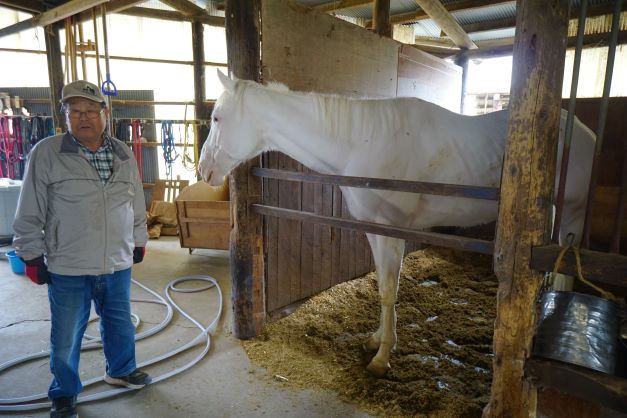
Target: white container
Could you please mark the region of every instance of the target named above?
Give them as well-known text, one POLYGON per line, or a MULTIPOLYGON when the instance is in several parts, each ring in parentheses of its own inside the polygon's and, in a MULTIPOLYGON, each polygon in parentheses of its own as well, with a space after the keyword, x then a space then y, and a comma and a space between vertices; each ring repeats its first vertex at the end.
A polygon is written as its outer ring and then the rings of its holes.
POLYGON ((14 233, 12 225, 15 217, 18 200, 22 182, 19 180, 14 180, 6 178, 0 178, 0 236, 14 235, 14 233))

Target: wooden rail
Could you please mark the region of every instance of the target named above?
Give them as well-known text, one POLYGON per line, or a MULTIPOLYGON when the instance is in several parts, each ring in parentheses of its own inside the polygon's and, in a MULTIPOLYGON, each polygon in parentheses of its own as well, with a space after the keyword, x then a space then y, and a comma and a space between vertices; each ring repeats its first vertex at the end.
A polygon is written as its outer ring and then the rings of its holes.
POLYGON ((415 193, 420 193, 458 197, 489 200, 498 200, 499 196, 499 189, 487 187, 458 185, 441 183, 436 183, 361 177, 318 174, 286 171, 276 169, 258 168, 254 168, 251 173, 257 176, 282 180, 329 184, 341 186, 378 189, 415 193))
POLYGON ((489 241, 451 235, 416 230, 407 228, 355 220, 339 218, 317 215, 312 213, 257 204, 250 205, 255 213, 265 215, 279 217, 287 219, 324 224, 340 228, 344 228, 376 234, 417 241, 432 245, 443 246, 457 250, 469 251, 487 254, 493 254, 493 242, 489 241))

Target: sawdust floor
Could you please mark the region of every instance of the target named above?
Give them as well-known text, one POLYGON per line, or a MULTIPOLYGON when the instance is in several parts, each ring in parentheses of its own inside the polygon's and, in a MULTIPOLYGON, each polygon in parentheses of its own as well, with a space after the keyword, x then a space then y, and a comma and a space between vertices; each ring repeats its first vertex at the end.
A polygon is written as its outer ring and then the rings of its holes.
POLYGON ((334 287, 310 299, 290 316, 267 325, 259 337, 242 343, 252 362, 266 369, 274 385, 334 391, 343 399, 355 404, 365 412, 374 415, 428 417, 479 417, 489 398, 491 375, 493 322, 495 317, 497 281, 492 272, 490 257, 441 249, 426 249, 409 254, 405 259, 401 275, 397 306, 398 324, 398 343, 390 361, 392 368, 383 379, 368 376, 365 367, 369 359, 361 348, 368 335, 378 327, 379 301, 375 274, 371 273, 363 277, 334 287))

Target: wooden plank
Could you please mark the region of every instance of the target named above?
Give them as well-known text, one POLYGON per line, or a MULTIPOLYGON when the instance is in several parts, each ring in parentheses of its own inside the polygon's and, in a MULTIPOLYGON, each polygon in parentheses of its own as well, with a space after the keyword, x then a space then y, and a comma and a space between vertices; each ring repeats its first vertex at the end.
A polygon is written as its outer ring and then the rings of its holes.
POLYGON ((17 33, 38 26, 46 26, 64 19, 67 17, 77 14, 83 11, 107 2, 110 0, 71 0, 63 4, 33 17, 1 29, 0 30, 0 38, 9 35, 17 33))
MULTIPOLYGON (((582 249, 580 250, 583 275, 585 278, 593 281, 623 287, 627 287, 627 256, 582 249)), ((543 272, 552 271, 555 263, 562 247, 552 244, 553 245, 537 246, 532 249, 531 267, 535 270, 543 272)), ((569 251, 564 257, 563 261, 558 271, 575 277, 577 271, 573 252, 569 251)))
MULTIPOLYGON (((333 269, 333 257, 335 233, 335 229, 328 225, 324 224, 321 229, 322 234, 321 253, 322 264, 321 275, 320 290, 327 289, 332 285, 333 269)), ((326 217, 333 217, 333 204, 334 186, 326 184, 322 186, 322 196, 323 200, 322 205, 322 215, 326 217)))
MULTIPOLYGON (((267 226, 267 232, 265 235, 267 250, 266 258, 268 263, 266 269, 266 285, 268 294, 267 305, 267 310, 270 312, 280 307, 278 300, 279 287, 278 278, 279 253, 278 252, 278 229, 279 219, 272 217, 268 217, 264 220, 267 226)), ((264 203, 269 205, 278 206, 279 202, 279 181, 274 179, 265 179, 267 187, 264 190, 264 203)), ((279 159, 279 153, 275 151, 268 152, 268 167, 278 167, 279 159)))
MULTIPOLYGON (((259 259, 263 259, 263 254, 256 254, 262 250, 261 217, 248 212, 249 205, 253 202, 261 200, 261 180, 257 179, 258 186, 250 190, 249 173, 250 168, 248 164, 241 164, 232 171, 230 178, 230 197, 233 213, 233 227, 231 231, 230 248, 232 291, 234 322, 233 331, 236 338, 247 339, 253 337, 259 332, 265 319, 265 304, 263 300, 263 271, 258 271, 259 259)), ((229 68, 236 78, 259 81, 260 49, 259 51, 260 37, 258 25, 260 6, 260 0, 230 0, 226 6, 226 27, 227 53, 229 68)))
MULTIPOLYGON (((351 247, 350 236, 350 229, 341 228, 340 231, 340 242, 339 265, 339 276, 336 277, 336 284, 351 279, 350 270, 350 261, 351 263, 350 254, 351 247)), ((342 199, 337 216, 344 219, 348 219, 346 203, 342 195, 342 199)))
POLYGON ((262 25, 269 30, 264 30, 263 47, 263 69, 264 79, 283 82, 293 90, 325 92, 350 96, 391 97, 395 96, 399 44, 395 41, 364 30, 360 27, 288 0, 275 0, 263 3, 262 25))
MULTIPOLYGON (((462 87, 462 69, 458 66, 445 61, 409 45, 402 45, 399 55, 397 96, 406 96, 417 97, 431 102, 458 113, 462 87)), ((498 189, 494 192, 498 194, 498 189)))
MULTIPOLYGON (((334 285, 342 282, 341 271, 342 262, 341 255, 342 230, 339 226, 332 229, 332 273, 331 284, 334 285)), ((339 187, 334 185, 333 190, 332 213, 333 218, 337 218, 341 217, 341 209, 343 198, 339 187)))
POLYGON ((537 413, 536 417, 566 417, 589 418, 600 418, 600 405, 594 402, 584 400, 580 398, 567 395, 557 390, 548 388, 540 389, 538 390, 537 413))
MULTIPOLYGON (((321 284, 323 272, 323 252, 322 248, 325 244, 323 241, 323 226, 319 224, 313 224, 313 236, 312 265, 312 294, 317 294, 321 289, 321 284)), ((318 215, 323 215, 323 184, 312 184, 313 192, 313 212, 318 215)))
MULTIPOLYGON (((449 12, 453 11, 469 9, 474 9, 515 3, 515 1, 509 0, 459 0, 461 1, 451 2, 444 5, 445 9, 449 12)), ((417 22, 417 21, 431 18, 424 10, 419 10, 391 15, 390 18, 392 24, 401 24, 417 22)))
POLYGON ((179 11, 185 15, 190 16, 200 15, 207 14, 206 10, 187 0, 158 0, 161 2, 179 11))
POLYGON ((457 185, 441 183, 435 183, 375 178, 370 178, 350 176, 328 175, 313 173, 300 173, 292 171, 260 168, 252 171, 252 175, 286 180, 319 183, 353 187, 391 190, 415 193, 421 193, 478 199, 493 200, 498 200, 499 189, 487 187, 457 185))
MULTIPOLYGON (((493 253, 493 243, 489 241, 424 231, 363 221, 359 221, 337 217, 321 216, 310 213, 287 209, 255 204, 252 207, 255 212, 265 215, 276 216, 287 219, 321 223, 333 226, 335 228, 346 228, 381 235, 394 237, 409 240, 419 240, 427 244, 447 247, 452 249, 489 254, 493 253)), ((332 258, 335 262, 339 256, 339 247, 337 247, 338 256, 332 258)), ((334 237, 334 241, 340 241, 338 237, 334 237)), ((336 264, 333 265, 335 274, 336 264)))
POLYGON ((477 49, 477 45, 471 40, 467 33, 463 30, 459 24, 446 9, 439 0, 414 0, 448 36, 456 45, 463 49, 477 49))
POLYGON ((133 7, 117 12, 117 13, 134 16, 165 20, 180 21, 197 21, 209 26, 222 27, 226 26, 224 17, 216 16, 211 16, 206 14, 189 16, 179 12, 166 10, 154 9, 143 7, 133 7))
POLYGON ((339 1, 333 1, 314 6, 316 10, 323 12, 330 12, 342 10, 351 8, 360 7, 371 4, 373 0, 341 0, 339 1))
POLYGON ((553 388, 565 393, 603 405, 623 413, 627 412, 627 379, 557 362, 539 359, 530 359, 526 362, 525 369, 526 373, 530 376, 535 384, 542 387, 553 388))
POLYGON ((16 10, 31 13, 40 13, 45 11, 46 9, 42 3, 35 0, 0 0, 0 5, 16 10))
MULTIPOLYGON (((301 230, 300 272, 301 290, 301 298, 309 297, 314 294, 313 278, 313 262, 314 240, 314 229, 315 225, 310 223, 301 223, 301 230)), ((301 210, 311 212, 315 212, 314 191, 314 185, 310 183, 303 183, 301 187, 301 210)), ((310 169, 303 167, 304 172, 311 172, 310 169)))
POLYGON ((499 283, 494 339, 493 380, 490 400, 484 411, 484 417, 526 417, 535 415, 535 388, 524 378, 523 365, 529 353, 534 332, 536 296, 543 276, 530 268, 532 246, 547 244, 550 240, 551 203, 555 173, 557 141, 559 129, 561 90, 563 75, 568 19, 568 0, 523 0, 518 3, 518 16, 514 54, 508 135, 504 160, 494 257, 495 270, 499 283))
POLYGON ((392 37, 392 27, 390 23, 390 0, 375 0, 373 8, 373 26, 374 32, 382 36, 387 37, 392 37))

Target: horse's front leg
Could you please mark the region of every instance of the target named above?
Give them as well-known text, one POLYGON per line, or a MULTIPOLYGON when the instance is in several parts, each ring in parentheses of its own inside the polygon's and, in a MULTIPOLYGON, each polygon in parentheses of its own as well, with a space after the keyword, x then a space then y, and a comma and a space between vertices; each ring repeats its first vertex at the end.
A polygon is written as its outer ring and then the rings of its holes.
POLYGON ((381 377, 390 369, 389 359, 390 353, 395 347, 397 341, 395 304, 397 296, 399 277, 405 245, 405 241, 400 239, 367 234, 374 258, 378 280, 378 286, 381 303, 381 311, 379 328, 369 339, 363 347, 368 351, 378 351, 367 367, 368 371, 373 375, 381 377))

